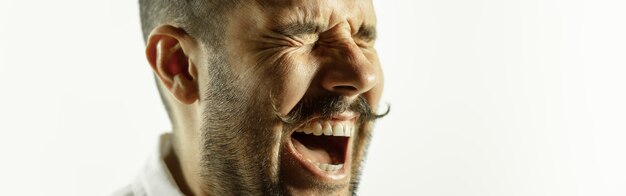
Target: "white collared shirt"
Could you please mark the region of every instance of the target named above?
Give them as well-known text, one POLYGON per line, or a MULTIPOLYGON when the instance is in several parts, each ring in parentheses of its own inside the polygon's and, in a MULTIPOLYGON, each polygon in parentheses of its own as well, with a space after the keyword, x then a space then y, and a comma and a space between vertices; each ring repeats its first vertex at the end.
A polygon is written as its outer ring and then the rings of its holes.
POLYGON ((184 195, 177 186, 164 161, 164 156, 171 152, 171 139, 170 141, 171 134, 166 133, 160 136, 157 152, 152 155, 148 160, 146 164, 137 177, 132 183, 119 190, 112 195, 116 196, 182 196, 184 195))

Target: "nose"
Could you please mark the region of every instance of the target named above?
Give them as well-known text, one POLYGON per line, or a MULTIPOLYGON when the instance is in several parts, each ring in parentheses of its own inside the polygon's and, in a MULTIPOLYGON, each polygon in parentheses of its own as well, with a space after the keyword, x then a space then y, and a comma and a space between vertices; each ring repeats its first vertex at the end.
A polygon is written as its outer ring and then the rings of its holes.
POLYGON ((368 91, 376 85, 379 79, 377 75, 375 64, 370 61, 365 55, 362 49, 353 42, 351 43, 343 43, 341 47, 336 47, 332 60, 326 68, 322 77, 322 85, 325 90, 349 97, 355 97, 368 91))

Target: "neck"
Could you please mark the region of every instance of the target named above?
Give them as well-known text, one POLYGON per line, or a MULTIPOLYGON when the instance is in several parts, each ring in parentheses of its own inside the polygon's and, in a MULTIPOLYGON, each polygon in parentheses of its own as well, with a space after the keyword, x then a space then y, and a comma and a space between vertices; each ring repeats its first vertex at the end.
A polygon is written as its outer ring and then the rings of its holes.
POLYGON ((178 102, 170 102, 172 106, 173 121, 172 150, 170 154, 165 159, 168 168, 181 192, 187 195, 203 196, 208 195, 204 191, 204 182, 201 175, 202 151, 202 132, 200 126, 200 121, 201 111, 199 101, 192 104, 182 104, 178 102))
POLYGON ((184 176, 184 173, 177 155, 176 154, 174 150, 172 150, 164 157, 164 161, 177 186, 184 195, 194 195, 187 181, 184 176))
POLYGON ((201 136, 202 136, 197 118, 197 112, 189 108, 183 108, 186 110, 178 110, 176 113, 176 119, 171 139, 173 148, 165 158, 164 156, 165 162, 181 192, 187 195, 194 195, 199 196, 206 195, 203 191, 203 182, 200 175, 201 171, 201 160, 202 156, 201 147, 201 136))

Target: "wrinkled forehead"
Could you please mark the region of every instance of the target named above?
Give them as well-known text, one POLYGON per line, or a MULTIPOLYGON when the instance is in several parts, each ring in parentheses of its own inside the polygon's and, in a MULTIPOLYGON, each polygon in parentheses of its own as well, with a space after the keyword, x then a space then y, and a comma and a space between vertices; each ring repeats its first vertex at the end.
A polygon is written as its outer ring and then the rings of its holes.
POLYGON ((371 0, 256 0, 255 6, 257 9, 258 17, 262 17, 265 24, 272 24, 278 26, 283 26, 291 24, 311 24, 309 23, 319 24, 320 32, 342 22, 348 22, 356 31, 359 26, 375 26, 376 20, 373 5, 371 0))

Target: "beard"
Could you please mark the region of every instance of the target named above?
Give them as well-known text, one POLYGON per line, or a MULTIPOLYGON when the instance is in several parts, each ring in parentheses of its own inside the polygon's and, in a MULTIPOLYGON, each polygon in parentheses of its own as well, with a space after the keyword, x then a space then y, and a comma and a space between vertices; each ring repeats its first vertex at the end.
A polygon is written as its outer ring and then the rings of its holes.
MULTIPOLYGON (((281 148, 286 138, 291 136, 283 134, 287 128, 310 119, 314 115, 321 115, 322 119, 346 111, 354 111, 360 114, 358 125, 364 130, 359 130, 359 136, 354 140, 353 147, 350 187, 350 192, 355 195, 359 181, 362 165, 371 136, 371 126, 374 120, 385 115, 377 115, 372 112, 365 98, 361 97, 350 103, 339 96, 302 99, 290 113, 284 116, 278 114, 271 94, 257 89, 268 88, 262 82, 256 83, 252 82, 254 86, 243 85, 241 81, 246 79, 236 76, 223 59, 214 61, 209 74, 210 81, 201 102, 203 109, 203 122, 201 128, 202 161, 199 173, 202 177, 203 191, 212 195, 288 195, 287 189, 281 179, 281 148)), ((327 187, 326 191, 330 192, 331 187, 327 187)))
POLYGON ((278 157, 277 152, 279 145, 280 133, 272 129, 272 119, 264 113, 260 101, 254 99, 239 86, 237 79, 227 67, 223 60, 213 63, 215 69, 209 72, 210 81, 203 100, 203 122, 201 127, 202 161, 200 174, 204 182, 204 191, 213 195, 281 195, 280 184, 278 180, 278 157))

